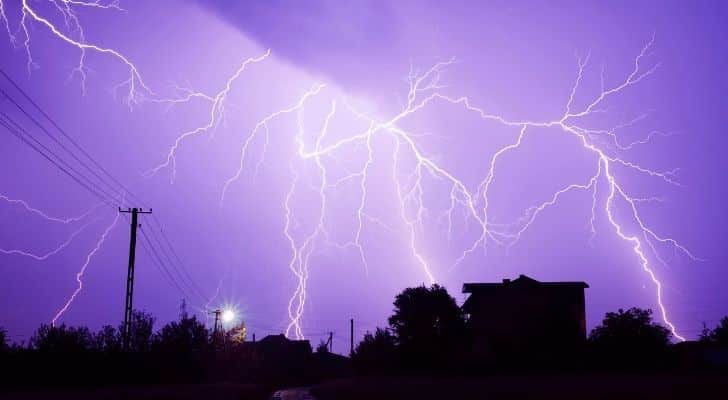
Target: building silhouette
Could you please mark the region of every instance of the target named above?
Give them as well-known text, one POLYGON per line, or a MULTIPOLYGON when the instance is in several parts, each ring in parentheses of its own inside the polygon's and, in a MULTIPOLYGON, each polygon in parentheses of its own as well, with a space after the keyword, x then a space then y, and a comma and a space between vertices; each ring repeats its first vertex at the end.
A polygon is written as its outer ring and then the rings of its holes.
POLYGON ((521 274, 516 280, 505 279, 500 283, 464 283, 462 292, 470 294, 462 307, 467 319, 467 329, 470 341, 470 354, 475 358, 496 359, 513 358, 520 355, 535 358, 540 355, 550 357, 556 354, 564 354, 579 349, 586 340, 586 326, 584 289, 589 287, 585 282, 541 282, 521 274))

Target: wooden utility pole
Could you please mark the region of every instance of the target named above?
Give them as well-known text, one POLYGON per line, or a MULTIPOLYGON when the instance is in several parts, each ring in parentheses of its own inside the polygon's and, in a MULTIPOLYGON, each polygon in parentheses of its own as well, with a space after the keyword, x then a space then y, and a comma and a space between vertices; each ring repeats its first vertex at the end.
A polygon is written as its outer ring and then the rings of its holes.
POLYGON ((138 214, 151 214, 153 210, 144 211, 140 208, 134 208, 123 210, 119 208, 120 213, 131 213, 130 243, 128 265, 126 288, 125 308, 125 312, 122 336, 122 342, 124 350, 128 350, 130 343, 133 303, 134 272, 135 260, 136 236, 138 224, 138 214))
POLYGON ((354 320, 352 317, 350 320, 350 356, 354 355, 353 354, 354 348, 354 320))

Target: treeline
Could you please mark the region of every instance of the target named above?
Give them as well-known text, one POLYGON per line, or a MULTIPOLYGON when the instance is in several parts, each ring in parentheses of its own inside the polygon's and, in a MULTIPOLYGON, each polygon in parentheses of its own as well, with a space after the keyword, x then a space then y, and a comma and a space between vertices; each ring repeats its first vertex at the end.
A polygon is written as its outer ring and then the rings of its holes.
POLYGON ((469 331, 466 316, 443 286, 435 285, 428 287, 423 286, 406 289, 395 298, 393 314, 389 317, 388 326, 367 334, 355 349, 352 360, 357 371, 362 374, 378 375, 409 374, 456 375, 502 373, 527 373, 549 371, 587 372, 592 371, 657 371, 711 369, 728 366, 728 317, 723 318, 714 329, 705 329, 698 342, 675 343, 669 330, 652 319, 652 311, 636 308, 607 313, 601 324, 593 329, 581 344, 567 348, 555 344, 522 351, 511 349, 485 357, 476 357, 472 351, 474 342, 469 331))
POLYGON ((128 349, 122 347, 122 327, 105 326, 95 333, 84 327, 41 325, 26 344, 8 344, 5 330, 0 329, 0 368, 3 372, 3 388, 55 386, 97 386, 139 384, 218 382, 260 383, 274 385, 297 385, 357 373, 363 375, 412 375, 457 376, 544 372, 635 371, 714 370, 728 366, 728 317, 722 319, 716 327, 704 329, 697 342, 673 343, 670 331, 652 319, 652 311, 635 308, 607 313, 600 325, 594 328, 579 346, 567 349, 546 344, 543 349, 529 349, 519 353, 502 353, 486 358, 475 356, 467 319, 453 297, 441 286, 405 288, 395 299, 393 313, 388 320, 388 326, 366 334, 352 354, 351 362, 343 357, 328 353, 326 343, 320 343, 315 353, 306 342, 291 342, 280 336, 272 336, 255 343, 245 342, 245 329, 242 325, 215 335, 198 319, 183 312, 180 318, 155 330, 155 317, 142 311, 133 311, 128 349))
POLYGON ((73 327, 63 324, 55 326, 41 325, 26 344, 8 344, 5 331, 0 328, 0 369, 4 370, 3 388, 57 386, 103 386, 121 384, 184 383, 219 381, 252 382, 270 382, 275 378, 255 350, 244 341, 244 330, 234 329, 219 333, 216 338, 197 317, 182 313, 179 319, 154 330, 155 318, 146 312, 135 310, 132 315, 128 350, 123 349, 122 335, 123 327, 105 326, 95 333, 84 327, 73 327))

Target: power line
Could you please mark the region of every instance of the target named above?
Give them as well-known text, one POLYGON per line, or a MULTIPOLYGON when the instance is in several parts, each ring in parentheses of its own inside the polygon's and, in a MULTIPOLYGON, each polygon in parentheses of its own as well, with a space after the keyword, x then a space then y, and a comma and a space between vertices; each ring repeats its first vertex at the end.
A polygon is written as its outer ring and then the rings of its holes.
MULTIPOLYGON (((37 139, 23 128, 11 117, 4 112, 0 112, 0 124, 8 130, 13 135, 39 154, 44 158, 90 193, 101 200, 104 203, 109 204, 113 201, 114 197, 75 168, 67 163, 64 159, 37 139)), ((161 266, 164 270, 174 286, 184 295, 188 295, 177 283, 167 269, 166 265, 148 238, 144 236, 149 245, 149 253, 153 254, 158 262, 153 262, 157 267, 161 266)), ((16 106, 23 111, 26 116, 34 121, 37 125, 43 129, 41 125, 22 109, 20 105, 13 101, 16 106)), ((93 174, 108 187, 113 187, 109 183, 102 179, 98 174, 93 174)), ((90 170, 91 169, 76 157, 73 158, 90 170)), ((11 99, 4 90, 0 89, 2 93, 6 98, 11 99)), ((168 246, 173 250, 168 238, 166 240, 168 246)), ((204 298, 198 288, 198 295, 204 298)), ((65 151, 71 153, 68 149, 64 147, 65 151)), ((161 227, 161 223, 157 220, 157 224, 161 227)), ((171 259, 167 254, 166 256, 170 261, 171 259)), ((112 177, 115 182, 119 182, 112 177)), ((186 283, 183 278, 182 283, 186 283)), ((55 142, 60 145, 58 141, 55 142)))
POLYGON ((181 258, 177 252, 172 245, 170 240, 161 225, 161 223, 153 214, 153 218, 157 224, 159 228, 159 232, 163 240, 163 241, 171 252, 174 258, 178 263, 180 269, 190 283, 192 288, 200 297, 206 301, 209 300, 204 295, 202 290, 196 285, 195 281, 191 276, 189 272, 181 258))
MULTIPOLYGON (((148 245, 144 241, 140 241, 141 246, 144 251, 149 257, 152 263, 162 275, 162 276, 170 285, 170 287, 177 288, 182 295, 186 297, 186 293, 176 286, 176 282, 170 281, 170 276, 168 271, 166 271, 157 259, 152 251, 148 245)), ((124 216, 129 222, 129 219, 125 214, 124 216)), ((142 230, 142 236, 144 233, 142 230)))
POLYGON ((68 165, 51 150, 41 143, 10 118, 4 112, 0 112, 0 124, 4 126, 8 131, 51 163, 94 196, 105 203, 109 203, 109 196, 92 183, 87 183, 82 181, 83 176, 72 167, 68 165), (58 158, 60 163, 53 159, 58 158), (80 178, 74 174, 80 174, 80 178), (29 136, 33 141, 28 140, 29 136), (50 155, 44 152, 45 149, 50 155))
POLYGON ((8 95, 6 91, 0 88, 0 92, 24 115, 64 151, 70 155, 74 160, 95 177, 100 182, 112 191, 118 190, 104 180, 97 172, 86 163, 81 160, 76 154, 76 153, 70 150, 54 135, 49 132, 38 120, 28 113, 25 108, 20 105, 17 101, 8 95))
MULTIPOLYGON (((79 151, 99 169, 112 181, 122 189, 121 193, 128 194, 132 199, 144 205, 145 202, 127 188, 87 152, 74 140, 23 90, 4 71, 0 70, 0 72, 46 119, 79 151)), ((160 246, 164 255, 169 261, 176 272, 181 271, 184 276, 180 276, 180 281, 204 301, 207 300, 203 293, 195 283, 165 233, 158 218, 153 216, 154 221, 157 225, 167 246, 172 252, 174 259, 168 254, 164 246, 160 246)), ((64 145, 41 124, 38 120, 34 118, 16 101, 9 96, 4 90, 0 89, 5 96, 25 115, 48 136, 87 170, 93 174, 96 178, 113 191, 118 191, 118 188, 114 187, 103 178, 92 168, 64 145)), ((104 194, 111 198, 108 193, 104 192, 104 194)))
MULTIPOLYGON (((81 146, 64 130, 11 78, 2 69, 0 72, 29 103, 88 160, 117 186, 110 183, 100 175, 70 149, 64 145, 21 105, 16 101, 4 90, 0 90, 7 99, 68 154, 102 183, 113 192, 128 196, 142 205, 146 203, 126 187, 117 179, 81 146)), ((10 117, 3 113, 8 120, 17 127, 14 131, 6 121, 0 121, 9 131, 35 150, 87 190, 107 204, 117 198, 101 188, 85 175, 74 168, 49 148, 43 144, 13 121, 10 117), (33 145, 22 135, 18 131, 22 132, 33 140, 37 145, 33 145), (39 145, 59 161, 58 162, 38 148, 39 145)), ((208 300, 192 278, 165 233, 159 220, 155 215, 153 219, 173 257, 167 251, 156 236, 154 230, 150 231, 161 252, 182 283, 194 294, 200 297, 204 301, 208 300)), ((172 278, 172 274, 166 269, 166 264, 155 248, 151 248, 155 251, 158 261, 164 265, 168 275, 172 278)), ((151 247, 151 242, 147 236, 147 241, 151 247)))
POLYGON ((181 273, 180 270, 161 242, 158 236, 156 231, 154 229, 145 231, 148 239, 153 240, 156 247, 159 251, 158 254, 162 253, 160 254, 166 259, 168 264, 179 280, 193 295, 198 296, 198 300, 200 300, 204 303, 208 300, 205 296, 196 291, 192 286, 184 277, 181 273))
MULTIPOLYGON (((107 204, 112 202, 108 200, 114 197, 89 180, 80 172, 71 166, 49 148, 43 144, 17 124, 12 118, 3 112, 0 112, 0 123, 11 133, 40 154, 54 165, 95 196, 107 204), (86 178, 86 182, 82 181, 81 178, 86 178), (31 143, 27 138, 33 139, 31 143), (38 147, 42 147, 46 152, 45 152, 38 147), (52 157, 46 153, 51 153, 52 157)), ((152 246, 150 241, 150 247, 169 276, 171 276, 160 256, 152 246)), ((0 88, 0 90, 8 99, 8 94, 0 88)), ((179 287, 175 281, 174 286, 179 287)), ((18 107, 22 109, 22 107, 15 103, 18 107)), ((26 112, 29 118, 31 118, 26 112)), ((36 124, 39 126, 36 120, 36 124)))
POLYGON ((166 264, 164 262, 156 249, 153 245, 146 233, 144 229, 140 229, 144 241, 139 243, 141 243, 143 249, 147 252, 154 264, 158 269, 166 275, 167 281, 185 297, 190 298, 189 294, 185 290, 181 288, 167 268, 166 264))
MULTIPOLYGON (((98 198, 100 193, 106 196, 105 202, 111 204, 110 200, 116 200, 127 195, 139 203, 145 203, 123 185, 69 135, 13 80, 0 68, 0 74, 4 76, 21 95, 64 136, 67 140, 105 175, 119 187, 116 187, 105 179, 92 167, 66 146, 41 123, 38 119, 34 117, 17 101, 6 91, 0 88, 0 92, 7 99, 36 126, 40 129, 87 171, 88 171, 107 189, 103 189, 95 182, 73 167, 55 152, 43 144, 30 133, 24 129, 8 115, 4 113, 5 118, 13 122, 17 128, 48 152, 68 169, 72 170, 76 174, 82 178, 72 177, 78 184, 81 178, 87 182, 81 185, 88 190, 91 185, 97 193, 93 193, 98 198), (107 188, 114 194, 109 194, 107 188)), ((43 157, 52 162, 47 155, 43 157)), ((53 162, 57 167, 59 163, 53 162)))
MULTIPOLYGON (((134 194, 118 180, 100 163, 79 145, 61 126, 33 100, 4 70, 0 69, 0 72, 11 85, 59 132, 83 155, 100 170, 112 181, 122 189, 124 194, 129 194, 131 198, 145 206, 144 201, 134 194)), ((74 155, 64 147, 63 148, 68 152, 78 161, 84 165, 86 169, 90 170, 97 178, 101 180, 101 178, 91 170, 88 166, 83 163, 74 155)), ((52 137, 41 125, 36 119, 29 117, 38 126, 52 137)), ((19 107, 24 114, 29 115, 18 103, 11 99, 11 101, 19 107)))

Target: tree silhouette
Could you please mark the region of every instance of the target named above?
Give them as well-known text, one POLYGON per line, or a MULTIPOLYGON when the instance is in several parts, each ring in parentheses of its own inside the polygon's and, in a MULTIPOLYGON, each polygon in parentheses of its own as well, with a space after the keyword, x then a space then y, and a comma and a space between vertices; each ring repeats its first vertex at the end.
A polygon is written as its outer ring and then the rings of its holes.
POLYGON ((463 315, 454 298, 450 296, 445 288, 434 283, 431 287, 420 286, 406 289, 396 296, 394 304, 394 313, 389 319, 389 323, 401 348, 404 359, 413 367, 430 367, 435 364, 439 364, 448 358, 454 358, 458 355, 458 351, 463 342, 464 324, 463 315))
POLYGON ((173 321, 162 327, 155 337, 155 348, 160 351, 168 353, 189 353, 202 352, 208 349, 209 341, 209 333, 203 323, 197 320, 196 316, 190 317, 184 313, 178 321, 173 321))
POLYGON ((7 341, 7 332, 4 328, 0 327, 0 352, 7 350, 8 346, 7 341))
POLYGON ((109 353, 116 353, 121 351, 122 344, 120 332, 118 332, 112 325, 104 325, 94 336, 94 348, 98 351, 109 353))
POLYGON ((668 329, 652 321, 652 310, 647 310, 636 308, 626 310, 620 309, 616 312, 608 312, 600 325, 594 328, 589 335, 589 343, 602 361, 627 368, 659 363, 670 342, 670 333, 668 329))
MULTIPOLYGON (((151 314, 140 310, 132 310, 129 343, 129 350, 133 352, 146 352, 151 350, 154 336, 154 330, 153 330, 155 319, 151 314)), ((124 327, 120 324, 119 328, 119 332, 123 332, 124 327)))
POLYGON ((315 352, 321 354, 329 353, 328 342, 322 339, 317 346, 315 352))
POLYGON ((355 366, 360 372, 367 373, 372 373, 391 372, 399 367, 399 351, 396 344, 397 340, 389 329, 377 328, 374 334, 367 332, 364 336, 363 340, 356 346, 351 357, 355 366))
POLYGON ((712 343, 724 346, 728 345, 728 316, 726 316, 721 319, 716 327, 712 331, 706 327, 703 330, 700 336, 700 341, 707 343, 712 343))
POLYGON ((246 341, 247 337, 247 328, 244 322, 240 322, 239 324, 231 328, 225 332, 225 341, 234 345, 238 345, 246 341))
POLYGON ((42 352, 67 353, 75 353, 86 352, 92 348, 93 338, 88 328, 84 327, 68 327, 64 324, 57 326, 42 324, 33 335, 30 340, 31 347, 42 352))
POLYGON ((153 353, 159 364, 158 368, 163 380, 180 381, 197 381, 201 379, 208 373, 207 356, 212 354, 213 347, 210 342, 210 334, 202 322, 197 320, 196 316, 189 317, 186 312, 182 312, 179 321, 173 321, 163 326, 155 337, 153 349, 153 353))
POLYGON ((717 343, 723 345, 728 345, 728 316, 721 319, 717 327, 713 330, 711 334, 711 338, 717 343))
POLYGON ((711 331, 703 321, 703 328, 701 329, 701 333, 699 334, 698 341, 701 343, 709 343, 712 341, 711 336, 711 331))
POLYGON ((669 344, 670 333, 668 329, 652 321, 652 310, 647 310, 636 308, 632 308, 626 311, 620 308, 617 312, 608 312, 600 325, 594 328, 589 336, 589 340, 594 343, 605 344, 617 344, 622 345, 627 344, 631 344, 663 347, 669 344))

